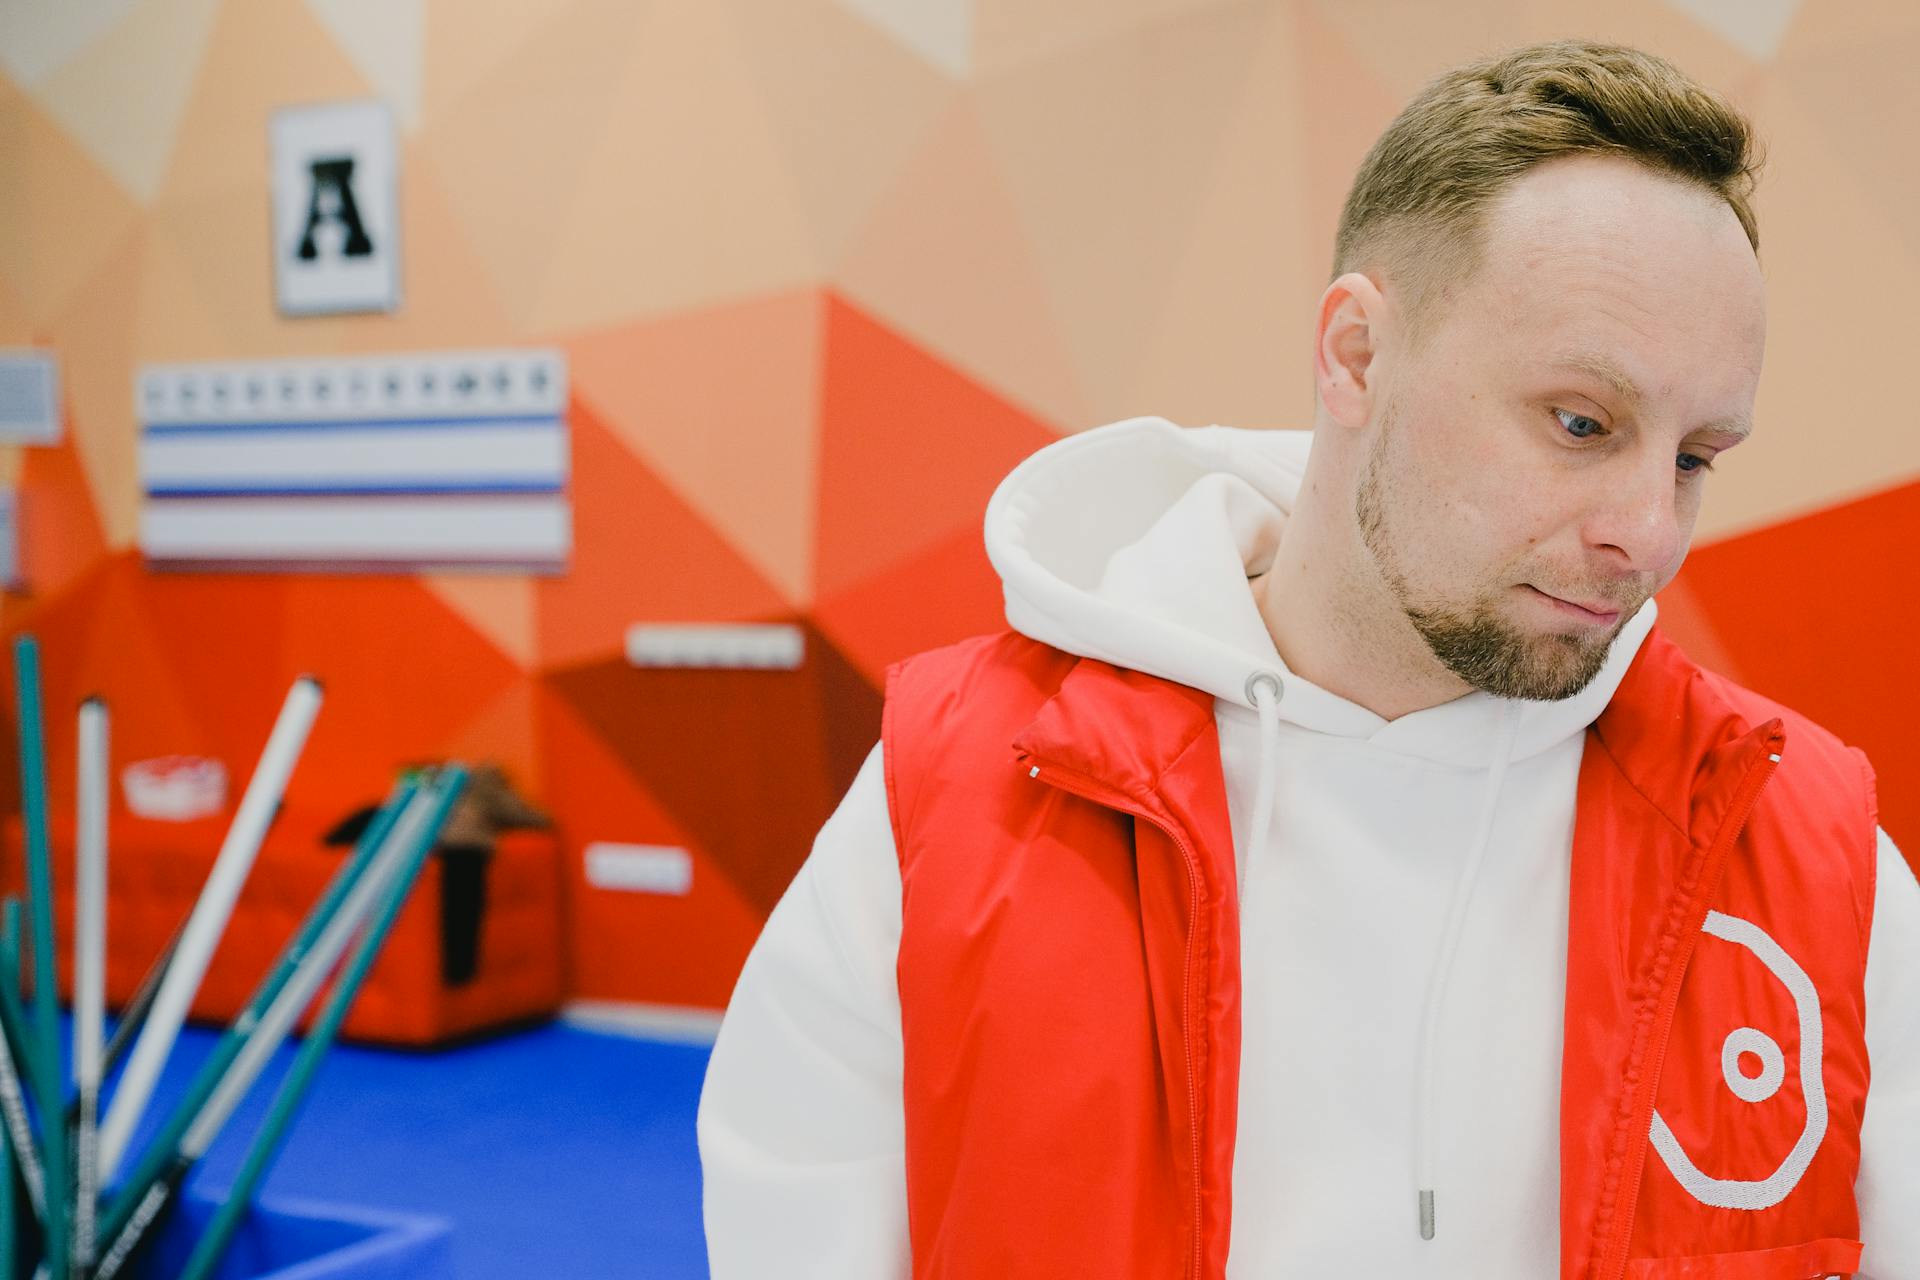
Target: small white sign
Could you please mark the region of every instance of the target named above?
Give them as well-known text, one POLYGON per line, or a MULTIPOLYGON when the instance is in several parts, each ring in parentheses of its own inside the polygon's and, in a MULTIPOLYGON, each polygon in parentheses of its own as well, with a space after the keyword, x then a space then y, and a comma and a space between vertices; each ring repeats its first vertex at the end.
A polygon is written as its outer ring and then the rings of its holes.
POLYGON ((279 308, 287 314, 328 314, 394 310, 400 302, 400 244, 398 151, 392 113, 383 101, 363 101, 280 109, 270 123, 275 267, 279 308))
POLYGON ((0 588, 17 589, 24 586, 20 541, 19 494, 13 490, 0 490, 0 588))
POLYGON ((0 443, 38 445, 58 444, 61 437, 61 416, 57 364, 50 350, 28 349, 0 349, 0 443))
POLYGON ((588 846, 585 855, 586 881, 595 888, 672 895, 686 895, 691 889, 693 867, 690 851, 680 847, 597 842, 588 846))
POLYGON ((654 668, 711 668, 741 670, 798 670, 804 662, 805 636, 801 628, 788 624, 678 624, 650 623, 632 625, 626 633, 625 650, 628 661, 635 666, 654 668))

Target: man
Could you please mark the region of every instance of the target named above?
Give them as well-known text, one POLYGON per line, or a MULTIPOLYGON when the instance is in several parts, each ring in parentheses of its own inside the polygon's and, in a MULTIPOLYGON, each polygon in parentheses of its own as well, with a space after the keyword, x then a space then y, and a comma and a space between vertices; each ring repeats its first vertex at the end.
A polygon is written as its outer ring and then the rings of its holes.
POLYGON ((1315 333, 1313 432, 1250 432, 1137 419, 1064 439, 1023 462, 994 494, 985 531, 1012 627, 893 667, 881 739, 749 957, 714 1051, 699 1119, 713 1275, 735 1277, 1698 1277, 1786 1280, 1861 1270, 1882 1280, 1920 1277, 1920 885, 1876 824, 1866 761, 1807 719, 1697 668, 1655 630, 1654 595, 1679 569, 1713 464, 1747 435, 1765 338, 1748 127, 1722 100, 1656 58, 1621 47, 1562 41, 1442 75, 1381 136, 1350 192, 1315 333))

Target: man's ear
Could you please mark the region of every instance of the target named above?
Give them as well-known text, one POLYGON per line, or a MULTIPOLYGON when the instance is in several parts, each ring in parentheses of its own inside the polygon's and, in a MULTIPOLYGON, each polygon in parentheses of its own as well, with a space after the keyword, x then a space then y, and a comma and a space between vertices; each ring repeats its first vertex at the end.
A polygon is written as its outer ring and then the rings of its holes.
POLYGON ((1360 272, 1349 272, 1332 281, 1322 295, 1316 326, 1314 360, 1317 395, 1327 414, 1337 424, 1359 430, 1371 420, 1379 370, 1376 360, 1388 306, 1382 292, 1371 278, 1360 272))

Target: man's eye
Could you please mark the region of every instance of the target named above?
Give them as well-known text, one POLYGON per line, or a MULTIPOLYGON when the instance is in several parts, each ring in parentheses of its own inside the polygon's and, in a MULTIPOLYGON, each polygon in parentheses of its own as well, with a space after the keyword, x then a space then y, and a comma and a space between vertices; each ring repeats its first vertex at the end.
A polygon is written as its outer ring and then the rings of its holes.
POLYGON ((1586 439, 1604 430, 1598 422, 1590 418, 1555 408, 1554 413, 1568 433, 1575 438, 1586 439))
POLYGON ((1676 465, 1683 474, 1699 474, 1714 470, 1711 460, 1689 453, 1682 453, 1677 456, 1676 465))

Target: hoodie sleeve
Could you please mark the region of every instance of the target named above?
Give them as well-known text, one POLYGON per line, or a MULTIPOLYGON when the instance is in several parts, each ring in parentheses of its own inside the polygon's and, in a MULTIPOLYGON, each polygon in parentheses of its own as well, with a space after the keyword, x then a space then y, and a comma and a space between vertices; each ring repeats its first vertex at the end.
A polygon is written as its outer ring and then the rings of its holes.
POLYGON ((1920 1272, 1920 1140, 1920 1005, 1920 882, 1884 830, 1879 835, 1877 883, 1866 979, 1866 1035, 1872 1070, 1857 1186, 1864 1252, 1861 1273, 1872 1280, 1916 1280, 1920 1272))
POLYGON ((753 947, 724 1016, 705 1079, 697 1123, 704 1188, 704 1218, 712 1280, 762 1280, 770 1276, 855 1280, 903 1280, 909 1270, 905 1193, 900 1012, 895 972, 901 926, 901 883, 887 808, 880 746, 876 743, 753 947))

